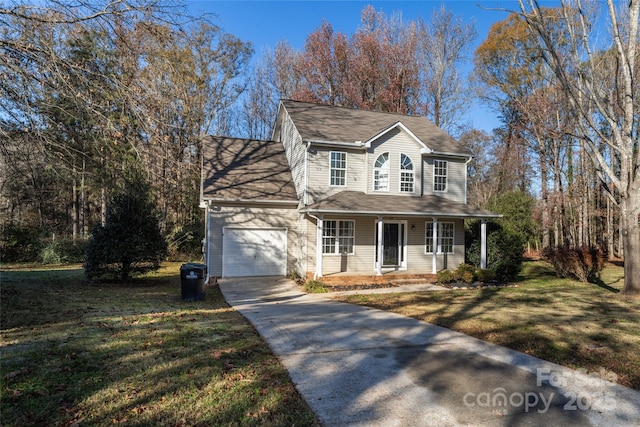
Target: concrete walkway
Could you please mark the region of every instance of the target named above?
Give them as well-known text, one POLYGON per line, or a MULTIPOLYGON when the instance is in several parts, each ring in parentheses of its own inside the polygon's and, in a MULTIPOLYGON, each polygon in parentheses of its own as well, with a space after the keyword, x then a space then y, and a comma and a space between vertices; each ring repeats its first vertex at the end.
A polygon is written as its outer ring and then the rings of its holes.
POLYGON ((220 288, 227 302, 251 322, 289 372, 292 380, 300 393, 325 426, 635 426, 640 425, 640 393, 633 390, 550 363, 440 327, 392 313, 334 301, 329 294, 306 294, 292 281, 282 278, 221 279, 220 288))

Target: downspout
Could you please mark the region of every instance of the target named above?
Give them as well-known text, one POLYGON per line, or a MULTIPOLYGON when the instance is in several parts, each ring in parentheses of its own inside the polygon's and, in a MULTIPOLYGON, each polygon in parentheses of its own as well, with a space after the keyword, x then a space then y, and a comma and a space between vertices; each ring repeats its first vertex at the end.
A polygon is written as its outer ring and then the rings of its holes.
POLYGON ((421 172, 420 171, 421 176, 420 181, 420 197, 424 197, 424 188, 425 184, 424 165, 425 161, 421 154, 420 158, 421 172))
POLYGON ((210 278, 210 249, 211 245, 210 238, 210 221, 209 202, 205 202, 206 205, 205 210, 205 236, 204 238, 206 247, 205 254, 205 262, 207 269, 207 274, 205 279, 204 284, 209 284, 210 278))
POLYGON ((304 177, 303 200, 303 205, 306 206, 308 205, 308 159, 309 151, 311 146, 311 142, 307 140, 307 147, 305 151, 304 164, 304 177))
POLYGON ((306 215, 316 220, 317 227, 316 240, 316 267, 313 278, 315 280, 322 276, 322 244, 323 222, 323 218, 315 216, 307 212, 306 215))

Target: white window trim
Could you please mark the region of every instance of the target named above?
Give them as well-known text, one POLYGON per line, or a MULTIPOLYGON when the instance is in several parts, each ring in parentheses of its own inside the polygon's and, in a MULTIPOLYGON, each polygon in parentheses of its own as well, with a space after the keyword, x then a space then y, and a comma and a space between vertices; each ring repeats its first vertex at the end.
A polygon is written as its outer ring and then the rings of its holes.
POLYGON ((448 180, 449 182, 448 175, 448 161, 444 160, 435 159, 433 165, 433 191, 436 192, 444 193, 448 191, 448 180), (441 177, 444 176, 445 180, 445 184, 444 189, 440 190, 436 190, 436 177, 441 177), (440 162, 444 163, 445 167, 445 175, 436 175, 437 164, 439 163, 440 162))
MULTIPOLYGON (((455 232, 456 228, 455 226, 455 222, 449 221, 438 221, 437 242, 437 254, 445 254, 442 250, 442 241, 443 235, 442 228, 444 224, 451 224, 453 233, 452 239, 451 252, 447 252, 448 255, 455 254, 455 232)), ((430 227, 433 228, 433 221, 425 221, 424 248, 425 254, 433 254, 433 251, 427 251, 427 233, 430 227)), ((433 240, 432 235, 429 240, 433 240)))
POLYGON ((385 152, 378 155, 375 159, 373 163, 373 174, 372 187, 372 191, 377 192, 384 192, 389 193, 391 185, 390 184, 391 159, 390 152, 385 152), (382 169, 375 166, 379 158, 386 154, 387 156, 387 161, 386 163, 387 167, 386 172, 387 170, 387 189, 376 189, 376 173, 382 169))
POLYGON ((408 194, 415 193, 416 188, 415 177, 415 165, 411 157, 405 153, 401 153, 400 157, 399 170, 399 185, 398 189, 400 193, 406 193, 408 194), (412 191, 407 191, 402 189, 403 182, 402 177, 403 173, 410 174, 412 178, 411 182, 412 186, 412 191), (411 163, 412 169, 402 169, 402 156, 405 156, 411 163))
MULTIPOLYGON (((343 151, 330 151, 329 160, 329 187, 347 187, 348 177, 347 178, 348 164, 348 159, 347 152, 343 151), (344 154, 344 160, 345 164, 344 173, 344 184, 332 184, 332 170, 334 170, 332 166, 332 158, 334 153, 340 154, 344 154)), ((343 170, 342 168, 335 168, 335 170, 343 170)))
POLYGON ((349 255, 347 256, 355 255, 355 238, 356 234, 355 227, 356 227, 355 220, 333 219, 325 219, 323 222, 323 233, 322 237, 323 241, 321 247, 322 245, 322 256, 334 256, 349 255), (345 236, 353 238, 352 252, 344 253, 339 252, 339 239, 341 238, 340 233, 340 222, 350 222, 354 225, 352 227, 353 232, 353 236, 345 236), (324 232, 328 229, 326 226, 328 222, 336 222, 336 233, 333 252, 324 252, 324 242, 325 236, 324 232))

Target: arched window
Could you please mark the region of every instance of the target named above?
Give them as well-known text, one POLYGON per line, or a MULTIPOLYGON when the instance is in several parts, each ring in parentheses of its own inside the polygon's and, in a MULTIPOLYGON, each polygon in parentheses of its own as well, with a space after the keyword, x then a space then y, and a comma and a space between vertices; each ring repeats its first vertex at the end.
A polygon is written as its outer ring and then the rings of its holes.
POLYGON ((414 170, 413 163, 409 156, 401 153, 400 170, 400 192, 414 192, 414 170))
POLYGON ((389 191, 389 152, 379 155, 375 162, 374 167, 374 191, 389 191))

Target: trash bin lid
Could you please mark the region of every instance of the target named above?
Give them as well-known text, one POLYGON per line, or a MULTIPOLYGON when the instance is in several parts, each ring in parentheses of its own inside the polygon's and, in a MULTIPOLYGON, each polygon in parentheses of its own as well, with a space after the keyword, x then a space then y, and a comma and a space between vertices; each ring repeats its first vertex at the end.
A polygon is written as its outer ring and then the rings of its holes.
POLYGON ((194 278, 203 279, 206 275, 207 270, 207 266, 203 264, 195 263, 184 263, 180 268, 180 273, 181 279, 190 279, 194 278))
POLYGON ((182 270, 206 270, 207 266, 205 264, 195 263, 185 263, 179 268, 182 270))

